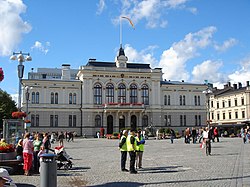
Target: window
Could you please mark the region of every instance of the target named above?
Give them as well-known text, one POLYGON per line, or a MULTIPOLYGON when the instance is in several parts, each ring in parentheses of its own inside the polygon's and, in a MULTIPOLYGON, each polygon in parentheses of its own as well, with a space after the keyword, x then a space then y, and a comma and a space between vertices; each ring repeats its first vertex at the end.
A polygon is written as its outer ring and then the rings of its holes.
POLYGON ((33 113, 31 116, 31 126, 34 127, 35 125, 35 115, 33 113))
POLYGON ((241 98, 241 105, 244 105, 244 98, 241 98))
POLYGON ((55 117, 55 122, 54 126, 57 127, 58 127, 58 115, 53 116, 55 117))
POLYGON ((138 101, 137 94, 138 96, 137 91, 137 86, 135 84, 131 84, 130 87, 130 103, 137 103, 138 101))
POLYGON ((229 112, 229 119, 233 118, 231 116, 231 112, 229 112))
POLYGON ((114 88, 113 84, 109 83, 108 85, 107 83, 106 90, 106 102, 109 103, 114 103, 114 88))
POLYGON ((235 106, 237 106, 237 99, 233 100, 235 101, 235 106))
POLYGON ((149 105, 149 89, 147 85, 142 85, 142 89, 141 87, 142 93, 142 103, 146 105, 149 105))
POLYGON ((36 114, 35 126, 38 127, 39 125, 39 116, 40 115, 36 114))
POLYGON ((165 95, 164 98, 164 105, 167 105, 167 95, 165 95))
POLYGON ((73 127, 76 127, 76 115, 73 115, 73 127))
POLYGON ((245 118, 245 111, 242 111, 242 118, 245 118))
POLYGON ((69 127, 72 127, 72 115, 69 115, 69 117, 68 121, 69 119, 68 123, 69 127))
POLYGON ((51 96, 51 104, 54 104, 54 93, 52 91, 51 96))
POLYGON ((211 113, 212 117, 213 120, 214 118, 214 113, 211 113))
POLYGON ((58 93, 55 93, 55 104, 58 104, 58 93))
POLYGON ((183 117, 184 116, 180 115, 180 126, 183 126, 183 117))
POLYGON ((199 126, 201 126, 201 115, 198 116, 199 122, 199 126))
POLYGON ((168 105, 171 105, 170 100, 170 95, 168 95, 168 105))
POLYGON ((98 83, 94 85, 94 104, 102 104, 102 88, 101 84, 98 83))
POLYGON ((39 92, 36 92, 36 94, 35 101, 36 99, 35 103, 38 104, 39 104, 39 92))
POLYGON ((72 99, 73 96, 71 92, 69 95, 69 104, 72 104, 72 101, 73 97, 72 99))
POLYGON ((183 115, 184 121, 184 126, 186 126, 186 115, 183 115))
POLYGON ((219 102, 217 102, 217 108, 219 108, 219 102))
POLYGON ((199 116, 195 115, 195 126, 198 126, 198 117, 199 116))
POLYGON ((164 118, 165 126, 171 126, 171 115, 165 115, 164 118))
POLYGON ((194 96, 194 101, 196 107, 197 105, 197 96, 194 96))
POLYGON ((223 119, 225 119, 225 113, 223 113, 223 119))
POLYGON ((222 101, 222 107, 225 108, 225 101, 222 101))
POLYGON ((231 100, 228 100, 228 107, 231 107, 231 100))
POLYGON ((53 127, 54 125, 54 116, 52 115, 50 115, 50 127, 53 127))
POLYGON ((119 84, 118 87, 118 103, 126 103, 126 86, 123 84, 119 84))
POLYGON ((101 116, 100 115, 96 115, 95 120, 95 127, 101 127, 101 116))
POLYGON ((235 119, 238 119, 238 112, 235 112, 235 119))
POLYGON ((147 127, 148 125, 148 116, 147 115, 143 115, 142 120, 142 127, 147 127))
POLYGON ((198 104, 200 107, 200 96, 198 96, 198 104))
POLYGON ((180 105, 182 105, 182 95, 179 96, 180 101, 180 105))
POLYGON ((215 107, 213 105, 213 101, 211 101, 211 107, 215 107))
POLYGON ((35 105, 35 92, 32 92, 32 101, 31 99, 33 105, 34 103, 35 105))
POLYGON ((218 112, 217 116, 217 120, 220 120, 220 116, 218 112))
POLYGON ((73 96, 73 104, 76 104, 76 93, 74 93, 73 96))

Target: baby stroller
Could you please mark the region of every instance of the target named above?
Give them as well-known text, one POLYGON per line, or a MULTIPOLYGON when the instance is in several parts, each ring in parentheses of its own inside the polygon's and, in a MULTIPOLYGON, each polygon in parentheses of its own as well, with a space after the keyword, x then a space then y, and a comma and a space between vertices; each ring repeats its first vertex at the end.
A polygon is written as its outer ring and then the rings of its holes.
POLYGON ((55 154, 58 156, 56 157, 57 163, 57 169, 61 169, 62 167, 66 170, 71 169, 72 167, 72 161, 70 160, 71 158, 66 152, 63 146, 57 146, 59 147, 55 147, 55 154))

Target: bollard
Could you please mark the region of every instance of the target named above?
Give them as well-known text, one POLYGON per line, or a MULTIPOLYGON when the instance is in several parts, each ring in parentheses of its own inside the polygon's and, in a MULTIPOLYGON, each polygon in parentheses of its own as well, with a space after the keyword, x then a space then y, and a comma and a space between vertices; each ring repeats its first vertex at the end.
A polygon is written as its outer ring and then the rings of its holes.
POLYGON ((41 157, 41 161, 40 180, 40 187, 57 187, 57 164, 56 159, 55 161, 56 155, 54 154, 43 154, 39 157, 41 157))

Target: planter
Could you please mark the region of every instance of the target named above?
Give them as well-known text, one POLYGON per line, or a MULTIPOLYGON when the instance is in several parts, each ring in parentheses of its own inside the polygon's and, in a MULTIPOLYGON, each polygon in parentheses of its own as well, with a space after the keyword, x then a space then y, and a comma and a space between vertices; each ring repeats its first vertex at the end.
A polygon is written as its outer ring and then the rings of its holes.
POLYGON ((0 153, 0 160, 14 160, 16 156, 16 152, 11 152, 7 153, 0 153))

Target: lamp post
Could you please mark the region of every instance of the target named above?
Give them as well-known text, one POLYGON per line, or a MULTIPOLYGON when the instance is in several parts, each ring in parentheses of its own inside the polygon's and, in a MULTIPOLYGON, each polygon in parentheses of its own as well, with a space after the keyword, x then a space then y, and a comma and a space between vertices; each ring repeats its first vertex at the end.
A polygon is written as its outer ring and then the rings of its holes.
POLYGON ((18 60, 19 63, 17 69, 18 67, 18 73, 19 83, 18 100, 18 110, 21 111, 21 83, 23 77, 24 71, 24 67, 23 63, 26 61, 32 61, 32 59, 29 53, 24 53, 21 51, 19 52, 13 52, 13 54, 10 58, 10 60, 18 60))
POLYGON ((26 115, 27 113, 26 120, 28 120, 29 119, 28 114, 29 116, 28 106, 30 94, 30 90, 34 88, 33 87, 25 86, 26 94, 25 92, 26 100, 26 115))
POLYGON ((209 94, 213 93, 209 85, 207 83, 208 87, 201 93, 204 93, 206 97, 206 103, 205 101, 206 107, 206 115, 207 121, 206 119, 207 123, 209 129, 210 127, 210 122, 209 107, 209 94))

